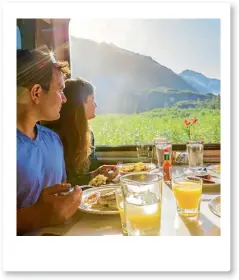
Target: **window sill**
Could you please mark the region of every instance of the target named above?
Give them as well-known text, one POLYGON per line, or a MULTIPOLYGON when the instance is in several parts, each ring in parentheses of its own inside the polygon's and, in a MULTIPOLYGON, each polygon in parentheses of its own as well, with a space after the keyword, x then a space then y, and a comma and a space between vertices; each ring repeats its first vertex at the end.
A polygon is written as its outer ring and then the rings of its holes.
MULTIPOLYGON (((96 148, 96 152, 108 152, 113 151, 111 152, 126 151, 136 151, 136 146, 134 145, 127 145, 113 146, 101 145, 97 145, 96 148)), ((208 144, 204 144, 204 150, 220 150, 220 143, 206 143, 208 144)), ((185 151, 186 149, 186 144, 173 144, 172 147, 173 151, 185 151)), ((150 145, 150 150, 152 150, 153 145, 150 145)))

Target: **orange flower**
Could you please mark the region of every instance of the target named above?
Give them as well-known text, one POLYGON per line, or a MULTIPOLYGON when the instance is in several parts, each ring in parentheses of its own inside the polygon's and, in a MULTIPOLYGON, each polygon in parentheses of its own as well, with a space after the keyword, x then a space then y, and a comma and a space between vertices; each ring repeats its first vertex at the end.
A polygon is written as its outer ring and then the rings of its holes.
POLYGON ((188 119, 190 120, 186 119, 185 118, 184 123, 186 127, 185 129, 189 139, 191 139, 191 128, 193 125, 198 123, 198 120, 196 116, 193 118, 188 119))
POLYGON ((192 124, 197 124, 198 122, 198 121, 197 117, 194 117, 192 124))
POLYGON ((187 127, 192 123, 186 119, 185 118, 184 123, 187 127))

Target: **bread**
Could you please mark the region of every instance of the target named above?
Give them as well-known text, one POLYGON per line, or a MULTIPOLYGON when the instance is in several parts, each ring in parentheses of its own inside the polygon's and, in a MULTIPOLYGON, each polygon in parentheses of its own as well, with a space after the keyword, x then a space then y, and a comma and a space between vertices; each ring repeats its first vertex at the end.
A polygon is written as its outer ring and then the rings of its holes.
POLYGON ((100 196, 98 202, 99 203, 102 205, 108 205, 109 202, 116 201, 115 191, 112 191, 100 196))
POLYGON ((104 194, 99 194, 99 192, 97 197, 97 195, 92 198, 90 202, 89 198, 87 202, 91 204, 91 208, 94 209, 104 209, 104 210, 108 208, 108 209, 117 210, 117 206, 116 199, 115 191, 111 191, 104 194), (90 203, 91 201, 93 203, 90 203))

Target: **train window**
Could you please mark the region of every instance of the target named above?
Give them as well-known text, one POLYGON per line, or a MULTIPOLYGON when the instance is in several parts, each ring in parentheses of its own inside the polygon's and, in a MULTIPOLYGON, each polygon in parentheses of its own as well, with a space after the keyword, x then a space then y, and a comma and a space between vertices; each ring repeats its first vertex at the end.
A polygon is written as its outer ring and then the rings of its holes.
POLYGON ((97 117, 90 121, 97 140, 97 145, 134 145, 138 140, 152 143, 153 138, 167 134, 175 144, 184 143, 190 138, 203 140, 207 143, 220 143, 220 20, 214 19, 154 19, 150 20, 144 19, 91 19, 77 20, 71 19, 69 27, 72 77, 82 77, 92 82, 96 88, 97 117))

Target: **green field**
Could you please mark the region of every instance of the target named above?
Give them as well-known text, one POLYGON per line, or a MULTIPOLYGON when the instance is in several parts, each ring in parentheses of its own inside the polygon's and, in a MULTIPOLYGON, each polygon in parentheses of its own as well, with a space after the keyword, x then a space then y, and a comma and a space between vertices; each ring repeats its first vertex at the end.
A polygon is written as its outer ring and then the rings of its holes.
POLYGON ((152 143, 152 139, 164 133, 169 134, 173 143, 185 143, 188 139, 184 124, 184 119, 196 116, 198 119, 198 124, 192 127, 192 135, 195 140, 202 140, 206 143, 220 143, 220 109, 198 108, 194 108, 180 109, 173 107, 170 108, 156 109, 138 114, 111 114, 97 115, 96 118, 90 121, 90 125, 94 132, 95 136, 95 145, 121 145, 134 144, 138 140, 152 143))

